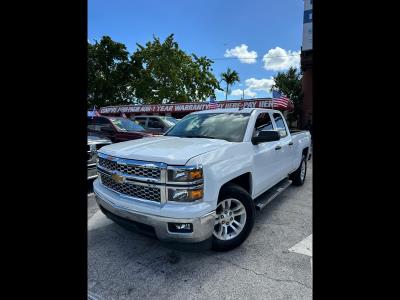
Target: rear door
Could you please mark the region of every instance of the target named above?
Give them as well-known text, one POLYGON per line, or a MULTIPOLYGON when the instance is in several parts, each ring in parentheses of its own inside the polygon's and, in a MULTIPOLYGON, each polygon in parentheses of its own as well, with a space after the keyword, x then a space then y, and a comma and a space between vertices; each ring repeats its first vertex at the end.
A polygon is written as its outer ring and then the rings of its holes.
MULTIPOLYGON (((254 167, 254 195, 258 195, 271 187, 278 182, 281 170, 279 172, 280 164, 279 160, 280 156, 280 152, 275 149, 279 144, 279 141, 273 141, 257 144, 259 145, 253 145, 254 167)), ((263 112, 258 115, 253 131, 253 136, 258 136, 259 132, 275 130, 271 115, 267 112, 263 112)))
POLYGON ((88 133, 90 133, 95 132, 94 127, 94 117, 88 117, 87 120, 87 127, 88 133))
POLYGON ((284 119, 283 115, 280 113, 273 113, 273 117, 275 124, 275 129, 279 132, 280 136, 278 155, 279 157, 279 177, 282 179, 286 177, 292 170, 293 161, 294 147, 293 141, 284 119))
POLYGON ((135 117, 134 121, 136 121, 140 125, 147 130, 147 119, 149 118, 145 117, 135 117))

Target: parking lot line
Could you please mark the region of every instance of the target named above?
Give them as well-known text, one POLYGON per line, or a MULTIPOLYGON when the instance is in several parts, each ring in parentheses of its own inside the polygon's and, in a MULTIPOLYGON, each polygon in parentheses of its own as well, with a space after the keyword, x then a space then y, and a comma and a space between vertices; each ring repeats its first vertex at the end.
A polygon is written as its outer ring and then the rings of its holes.
POLYGON ((89 291, 88 292, 88 300, 100 300, 103 298, 101 298, 97 295, 89 291))
POLYGON ((307 237, 289 249, 288 250, 288 251, 306 255, 312 257, 312 234, 307 237))
POLYGON ((106 219, 103 214, 99 209, 95 214, 92 215, 88 221, 88 230, 90 230, 94 227, 99 226, 99 224, 102 219, 106 220, 106 219))

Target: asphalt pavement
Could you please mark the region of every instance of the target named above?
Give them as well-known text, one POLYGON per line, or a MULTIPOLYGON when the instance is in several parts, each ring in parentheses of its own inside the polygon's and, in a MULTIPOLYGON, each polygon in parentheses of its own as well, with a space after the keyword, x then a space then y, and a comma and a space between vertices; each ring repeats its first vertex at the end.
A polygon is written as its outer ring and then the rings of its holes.
POLYGON ((291 186, 279 196, 269 203, 266 208, 257 215, 252 233, 241 246, 231 251, 221 253, 210 250, 200 252, 172 250, 157 240, 127 230, 109 220, 99 211, 90 188, 88 186, 88 283, 89 299, 107 300, 118 299, 272 299, 312 299, 311 245, 312 235, 312 161, 308 161, 307 179, 304 185, 300 187, 291 186))

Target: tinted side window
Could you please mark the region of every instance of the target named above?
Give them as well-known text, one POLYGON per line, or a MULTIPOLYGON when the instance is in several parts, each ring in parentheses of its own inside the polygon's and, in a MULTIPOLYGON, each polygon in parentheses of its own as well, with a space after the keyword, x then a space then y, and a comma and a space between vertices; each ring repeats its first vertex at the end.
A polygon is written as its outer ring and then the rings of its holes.
POLYGON ((257 136, 260 131, 267 131, 274 130, 273 126, 269 113, 261 113, 257 118, 255 125, 255 130, 254 135, 256 135, 257 136))
POLYGON ((104 118, 96 118, 95 120, 96 124, 101 125, 105 125, 110 124, 108 120, 104 118))
POLYGON ((155 118, 149 118, 148 124, 148 128, 151 128, 164 129, 164 127, 163 123, 159 120, 155 118))
POLYGON ((88 123, 88 128, 95 131, 100 131, 100 128, 105 127, 109 127, 107 128, 113 129, 111 124, 108 119, 103 118, 99 117, 101 118, 92 118, 94 119, 90 122, 92 123, 88 123))
POLYGON ((135 121, 140 125, 144 127, 145 127, 146 119, 147 118, 135 118, 134 121, 135 121))
POLYGON ((279 132, 281 137, 286 137, 288 133, 287 132, 285 124, 281 115, 277 113, 274 113, 273 116, 277 127, 277 131, 279 132))
POLYGON ((88 129, 92 130, 96 130, 95 127, 96 118, 88 117, 87 125, 88 129))

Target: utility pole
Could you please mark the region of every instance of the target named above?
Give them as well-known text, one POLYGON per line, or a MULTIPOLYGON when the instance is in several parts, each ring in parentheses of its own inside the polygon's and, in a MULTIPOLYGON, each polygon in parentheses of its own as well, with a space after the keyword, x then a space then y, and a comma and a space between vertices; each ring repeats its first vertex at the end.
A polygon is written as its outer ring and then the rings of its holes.
POLYGON ((242 100, 244 100, 244 88, 242 91, 243 93, 242 100))

